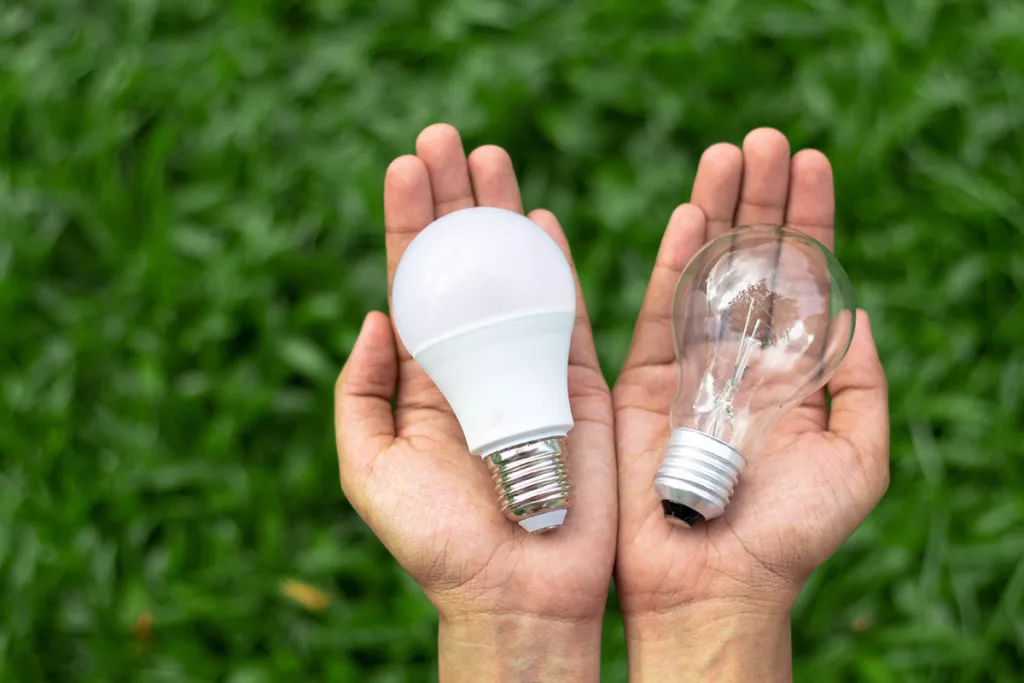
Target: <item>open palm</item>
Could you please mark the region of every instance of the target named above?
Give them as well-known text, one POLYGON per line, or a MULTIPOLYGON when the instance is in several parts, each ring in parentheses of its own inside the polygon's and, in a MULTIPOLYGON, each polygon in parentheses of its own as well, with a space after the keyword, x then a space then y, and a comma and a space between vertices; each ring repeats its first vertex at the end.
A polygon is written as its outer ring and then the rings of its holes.
MULTIPOLYGON (((598 365, 586 309, 577 285, 577 318, 571 342, 568 386, 575 425, 565 442, 575 501, 563 526, 551 533, 531 536, 502 516, 486 462, 469 452, 458 421, 439 390, 398 341, 387 315, 370 313, 338 382, 336 393, 336 426, 342 487, 349 501, 403 566, 423 588, 443 617, 467 613, 512 613, 572 619, 597 619, 602 613, 611 577, 616 534, 616 484, 611 397, 598 365)), ((466 158, 459 135, 451 126, 437 125, 426 129, 417 139, 417 156, 400 157, 390 165, 385 182, 385 212, 389 295, 396 266, 410 241, 433 220, 453 211, 474 206, 493 206, 523 213, 519 189, 509 156, 498 147, 482 147, 466 158)), ((572 262, 565 237, 553 214, 539 209, 529 215, 557 241, 572 262)))
POLYGON ((772 601, 786 611, 810 572, 835 551, 877 503, 888 484, 888 418, 885 378, 863 312, 857 314, 855 339, 842 365, 828 385, 831 411, 824 388, 785 416, 773 431, 763 453, 749 461, 725 516, 684 530, 666 523, 652 481, 670 435, 669 412, 679 376, 674 355, 671 314, 673 294, 683 267, 705 242, 740 226, 762 223, 785 224, 833 247, 834 195, 831 168, 823 154, 806 149, 791 158, 787 139, 777 131, 761 128, 747 136, 742 150, 726 143, 710 147, 701 159, 691 204, 680 206, 669 221, 626 363, 614 387, 620 506, 616 584, 627 615, 662 612, 674 607, 716 600, 772 601))

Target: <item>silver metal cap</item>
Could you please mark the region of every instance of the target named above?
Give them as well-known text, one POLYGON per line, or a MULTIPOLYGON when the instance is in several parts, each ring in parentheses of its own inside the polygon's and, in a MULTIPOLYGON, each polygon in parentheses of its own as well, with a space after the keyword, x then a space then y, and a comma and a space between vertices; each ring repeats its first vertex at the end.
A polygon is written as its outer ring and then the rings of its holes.
POLYGON ((501 450, 487 457, 492 473, 496 489, 502 504, 502 512, 509 519, 516 522, 529 533, 541 533, 562 526, 571 500, 571 490, 564 455, 564 438, 542 440, 501 450))
POLYGON ((740 452, 724 442, 697 430, 678 428, 672 430, 670 441, 654 481, 655 490, 661 499, 666 518, 672 523, 687 527, 692 526, 701 520, 710 520, 722 515, 728 505, 746 461, 740 452))

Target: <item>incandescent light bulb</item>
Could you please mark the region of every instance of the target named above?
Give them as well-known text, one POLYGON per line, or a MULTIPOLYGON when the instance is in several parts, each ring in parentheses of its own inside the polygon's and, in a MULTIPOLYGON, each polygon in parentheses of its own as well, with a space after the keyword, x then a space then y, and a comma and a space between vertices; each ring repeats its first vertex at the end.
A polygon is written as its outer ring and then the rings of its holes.
POLYGON ((826 384, 843 359, 853 338, 855 314, 852 290, 848 277, 830 250, 807 235, 777 226, 751 226, 737 229, 710 242, 689 262, 680 279, 673 304, 673 325, 676 354, 679 365, 679 387, 671 409, 671 437, 654 483, 668 521, 686 526, 723 515, 747 460, 759 457, 777 420, 826 384))
POLYGON ((570 502, 570 489, 564 459, 564 439, 573 425, 567 386, 569 344, 575 318, 576 289, 571 267, 556 242, 541 227, 521 214, 497 208, 476 207, 449 213, 423 229, 408 246, 396 270, 392 292, 392 311, 398 334, 417 363, 430 376, 452 408, 462 428, 470 451, 489 461, 505 515, 530 532, 545 531, 562 525, 570 502))

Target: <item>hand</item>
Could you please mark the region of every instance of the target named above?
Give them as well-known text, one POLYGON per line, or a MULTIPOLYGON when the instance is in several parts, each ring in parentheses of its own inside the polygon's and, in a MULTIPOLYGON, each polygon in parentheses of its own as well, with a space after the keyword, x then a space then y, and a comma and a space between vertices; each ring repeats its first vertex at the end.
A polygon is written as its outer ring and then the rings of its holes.
MULTIPOLYGON (((370 313, 337 383, 335 419, 342 489, 352 505, 420 586, 439 612, 441 680, 499 680, 518 671, 522 678, 569 681, 597 679, 602 616, 612 573, 616 535, 616 483, 611 395, 599 367, 585 305, 578 294, 577 317, 570 350, 568 385, 575 425, 565 443, 575 499, 562 528, 533 537, 502 516, 487 464, 469 452, 460 426, 439 390, 398 341, 390 321, 382 313, 370 313)), ((417 141, 417 156, 401 156, 389 166, 384 184, 388 290, 403 252, 420 230, 442 215, 478 204, 523 212, 517 181, 507 152, 494 146, 480 147, 467 160, 457 130, 443 124, 424 129, 417 141)), ((568 243, 554 215, 537 209, 528 215, 555 239, 571 261, 568 243)))
POLYGON ((832 402, 829 411, 824 388, 785 416, 773 431, 764 453, 748 463, 725 516, 684 530, 666 523, 652 483, 670 434, 669 413, 677 382, 671 321, 672 299, 682 269, 703 243, 738 226, 760 223, 785 224, 833 247, 834 195, 831 167, 823 154, 807 149, 791 158, 787 139, 777 131, 759 128, 748 135, 741 150, 729 144, 713 145, 701 158, 690 204, 677 208, 667 227, 625 365, 614 387, 620 506, 616 583, 622 604, 630 651, 630 669, 639 679, 670 668, 682 657, 694 680, 788 680, 790 667, 788 620, 792 603, 811 572, 838 549, 880 499, 888 485, 888 418, 886 382, 865 314, 858 311, 854 340, 846 358, 827 386, 832 402))

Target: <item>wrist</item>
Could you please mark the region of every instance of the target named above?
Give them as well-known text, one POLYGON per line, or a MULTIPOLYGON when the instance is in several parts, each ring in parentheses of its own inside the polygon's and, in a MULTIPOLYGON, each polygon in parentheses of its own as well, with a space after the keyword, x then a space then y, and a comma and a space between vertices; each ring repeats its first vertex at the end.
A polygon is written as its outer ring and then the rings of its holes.
POLYGON ((583 620, 557 619, 518 614, 446 617, 440 619, 438 657, 441 683, 460 683, 464 681, 487 681, 497 683, 530 683, 539 682, 590 683, 599 681, 600 668, 601 620, 583 620))
POLYGON ((673 611, 628 615, 625 619, 630 681, 717 681, 721 683, 746 683, 753 680, 762 683, 789 683, 792 679, 791 624, 789 607, 774 603, 722 600, 693 604, 673 611))

